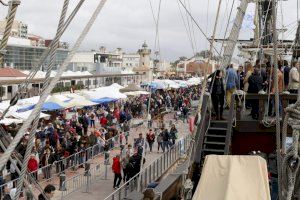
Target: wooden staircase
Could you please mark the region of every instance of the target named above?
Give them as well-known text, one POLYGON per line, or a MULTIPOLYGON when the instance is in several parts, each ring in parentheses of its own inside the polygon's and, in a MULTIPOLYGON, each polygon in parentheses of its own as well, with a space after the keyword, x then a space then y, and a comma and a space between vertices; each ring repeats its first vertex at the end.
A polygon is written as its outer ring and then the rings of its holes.
POLYGON ((204 137, 202 153, 203 157, 204 156, 211 154, 225 155, 226 136, 227 132, 227 125, 228 121, 211 121, 208 129, 204 137))

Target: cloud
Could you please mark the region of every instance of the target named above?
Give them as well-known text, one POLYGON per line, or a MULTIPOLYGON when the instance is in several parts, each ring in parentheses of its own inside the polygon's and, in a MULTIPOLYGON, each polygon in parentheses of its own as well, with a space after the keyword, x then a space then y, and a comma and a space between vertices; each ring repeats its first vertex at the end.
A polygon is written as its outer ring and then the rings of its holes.
MULTIPOLYGON (((149 2, 150 0, 107 0, 107 3, 87 37, 82 45, 81 49, 87 50, 96 49, 103 45, 110 49, 121 47, 127 52, 135 52, 145 40, 152 49, 154 47, 155 31, 155 26, 149 2)), ((193 52, 182 18, 179 11, 177 0, 162 0, 159 26, 161 53, 162 57, 169 60, 173 60, 181 56, 192 56, 193 52)), ((40 35, 46 38, 54 38, 63 0, 22 0, 17 13, 17 19, 27 23, 29 28, 29 32, 40 35)), ((209 38, 212 33, 219 0, 181 0, 184 2, 189 2, 192 14, 200 26, 207 34, 209 38)), ((62 39, 63 40, 73 44, 80 33, 99 0, 86 0, 80 11, 64 35, 62 39)), ((287 25, 296 21, 296 14, 295 1, 283 1, 279 2, 278 19, 278 24, 282 26, 281 17, 283 15, 283 24, 287 25), (281 3, 283 8, 281 15, 281 3)), ((233 0, 223 0, 221 9, 216 38, 223 38, 230 9, 233 0)), ((181 6, 181 10, 187 27, 193 30, 197 48, 197 52, 208 48, 208 44, 206 40, 194 24, 190 22, 188 27, 187 20, 187 16, 181 6)), ((245 40, 253 36, 252 30, 245 29, 241 31, 240 38, 245 40)), ((288 35, 292 40, 295 34, 295 30, 296 22, 287 28, 292 32, 288 35)), ((159 0, 151 0, 155 14, 157 14, 159 0)), ((7 10, 2 5, 0 8, 0 18, 5 18, 7 10)), ((239 1, 235 1, 231 22, 234 19, 239 1)), ((74 8, 78 0, 70 0, 70 7, 74 8)), ((247 12, 254 13, 254 7, 252 3, 247 12)))

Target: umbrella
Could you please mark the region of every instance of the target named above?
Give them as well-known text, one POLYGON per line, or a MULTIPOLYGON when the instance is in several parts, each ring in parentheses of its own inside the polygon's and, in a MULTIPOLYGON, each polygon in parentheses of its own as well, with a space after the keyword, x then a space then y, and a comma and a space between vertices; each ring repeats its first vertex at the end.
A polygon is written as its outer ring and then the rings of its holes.
POLYGON ((134 84, 129 84, 128 86, 119 90, 119 91, 123 93, 128 92, 142 91, 146 91, 145 90, 138 86, 134 84))

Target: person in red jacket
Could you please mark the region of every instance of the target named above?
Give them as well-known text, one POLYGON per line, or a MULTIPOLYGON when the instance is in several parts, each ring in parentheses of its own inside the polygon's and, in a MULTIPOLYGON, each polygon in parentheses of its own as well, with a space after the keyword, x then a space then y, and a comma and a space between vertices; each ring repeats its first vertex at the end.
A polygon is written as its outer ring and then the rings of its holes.
POLYGON ((107 124, 108 121, 106 117, 104 115, 102 118, 101 116, 100 122, 101 126, 105 128, 107 124))
POLYGON ((114 174, 114 184, 113 188, 116 189, 118 188, 120 184, 122 179, 121 172, 121 166, 120 157, 121 156, 117 155, 113 158, 112 170, 114 174))
POLYGON ((35 179, 37 180, 37 173, 38 167, 38 163, 34 154, 32 154, 28 162, 28 165, 27 165, 29 173, 32 173, 35 179))

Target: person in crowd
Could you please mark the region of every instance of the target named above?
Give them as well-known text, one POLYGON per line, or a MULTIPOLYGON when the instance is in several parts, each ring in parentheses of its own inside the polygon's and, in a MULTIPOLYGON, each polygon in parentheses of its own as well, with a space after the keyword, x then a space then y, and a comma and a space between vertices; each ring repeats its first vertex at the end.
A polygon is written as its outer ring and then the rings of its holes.
POLYGON ((90 122, 91 128, 95 128, 95 116, 94 112, 91 112, 90 115, 90 122))
POLYGON ((216 70, 216 71, 213 83, 212 88, 211 96, 213 105, 217 120, 223 120, 223 114, 224 98, 225 94, 223 82, 223 78, 222 71, 220 70, 216 70))
POLYGON ((249 83, 248 80, 249 78, 252 74, 254 69, 251 63, 250 62, 246 62, 245 65, 246 73, 245 75, 243 85, 244 83, 244 91, 247 92, 248 92, 249 83))
MULTIPOLYGON (((284 78, 283 74, 279 69, 278 67, 277 71, 278 77, 278 91, 280 95, 283 92, 284 88, 284 78)), ((275 79, 272 83, 271 94, 275 94, 276 91, 275 86, 275 79)), ((273 97, 272 100, 272 106, 274 113, 273 112, 272 116, 275 116, 275 97, 273 97)), ((282 111, 282 105, 280 100, 279 102, 279 112, 281 115, 282 111)), ((274 71, 274 68, 273 69, 274 71)))
POLYGON ((187 122, 188 118, 189 109, 187 104, 184 103, 182 109, 183 118, 183 122, 187 122))
POLYGON ((239 81, 239 88, 237 89, 242 90, 243 90, 244 86, 244 79, 245 75, 243 66, 241 64, 238 68, 237 73, 239 81))
POLYGON ((271 200, 277 200, 278 198, 278 178, 277 161, 277 156, 276 151, 275 151, 270 154, 269 153, 268 160, 268 170, 270 175, 271 189, 271 200))
POLYGON ((164 128, 163 131, 163 139, 162 137, 163 141, 162 148, 163 152, 166 152, 164 151, 169 149, 170 142, 169 139, 170 141, 170 136, 168 131, 167 128, 164 128))
POLYGON ((299 71, 298 73, 299 64, 298 62, 294 62, 291 69, 290 68, 289 76, 289 80, 288 89, 291 94, 295 94, 298 93, 299 81, 299 71))
POLYGON ((284 80, 284 89, 286 90, 288 89, 289 79, 289 73, 291 68, 290 67, 287 61, 285 59, 283 62, 283 69, 282 69, 284 80))
POLYGON ((232 94, 236 91, 237 88, 239 88, 239 83, 238 78, 236 72, 233 68, 233 67, 232 63, 228 68, 226 74, 226 97, 227 107, 229 108, 231 102, 231 98, 232 94))
POLYGON ((128 165, 130 157, 130 154, 126 153, 124 154, 126 155, 122 155, 121 166, 122 166, 123 174, 123 182, 125 183, 127 179, 128 171, 126 170, 129 170, 125 167, 128 165))
POLYGON ((51 199, 49 200, 53 199, 55 192, 56 189, 54 185, 50 184, 48 184, 44 189, 44 194, 39 194, 38 199, 38 200, 42 200, 51 199), (45 197, 46 195, 46 199, 45 197))
MULTIPOLYGON (((246 92, 247 94, 249 86, 249 81, 248 83, 249 78, 252 74, 254 69, 251 63, 249 62, 245 62, 246 75, 245 73, 245 75, 243 85, 244 83, 244 92, 246 92)), ((251 100, 246 100, 245 105, 247 109, 250 109, 251 107, 251 100)))
POLYGON ((142 155, 144 148, 146 148, 145 139, 144 141, 143 135, 144 134, 140 133, 138 138, 136 140, 134 144, 134 146, 137 151, 139 155, 142 155))
POLYGON ((28 166, 27 164, 28 172, 33 175, 34 179, 37 180, 37 173, 39 172, 37 172, 39 165, 39 164, 36 158, 35 154, 31 154, 30 159, 28 161, 28 166))
POLYGON ((126 141, 126 144, 128 144, 128 139, 130 131, 130 128, 129 123, 126 119, 123 125, 123 129, 126 141))
POLYGON ((51 166, 55 160, 55 159, 52 153, 50 148, 46 148, 44 153, 41 159, 41 163, 43 168, 44 178, 44 179, 48 180, 47 179, 51 178, 51 166))
MULTIPOLYGON (((248 93, 255 93, 257 94, 261 89, 262 91, 263 85, 263 80, 259 73, 259 68, 256 67, 254 70, 253 74, 249 77, 248 82, 249 84, 248 93)), ((252 110, 251 111, 251 115, 253 119, 258 119, 259 107, 259 103, 257 99, 255 99, 251 101, 252 110)))
POLYGON ((113 187, 115 189, 119 188, 119 186, 121 182, 122 178, 121 173, 121 166, 120 157, 121 156, 117 155, 113 158, 112 170, 114 174, 114 178, 113 187))
POLYGON ((152 151, 153 144, 155 141, 155 135, 153 131, 152 130, 151 128, 147 134, 146 133, 146 138, 149 145, 150 151, 151 153, 152 151))
POLYGON ((4 191, 4 187, 1 186, 5 184, 5 180, 3 175, 3 171, 0 171, 0 199, 2 199, 2 196, 4 191))
POLYGON ((178 135, 178 130, 176 129, 175 124, 172 124, 169 132, 170 134, 170 138, 172 141, 172 145, 174 145, 176 141, 177 137, 178 139, 177 133, 178 135))

